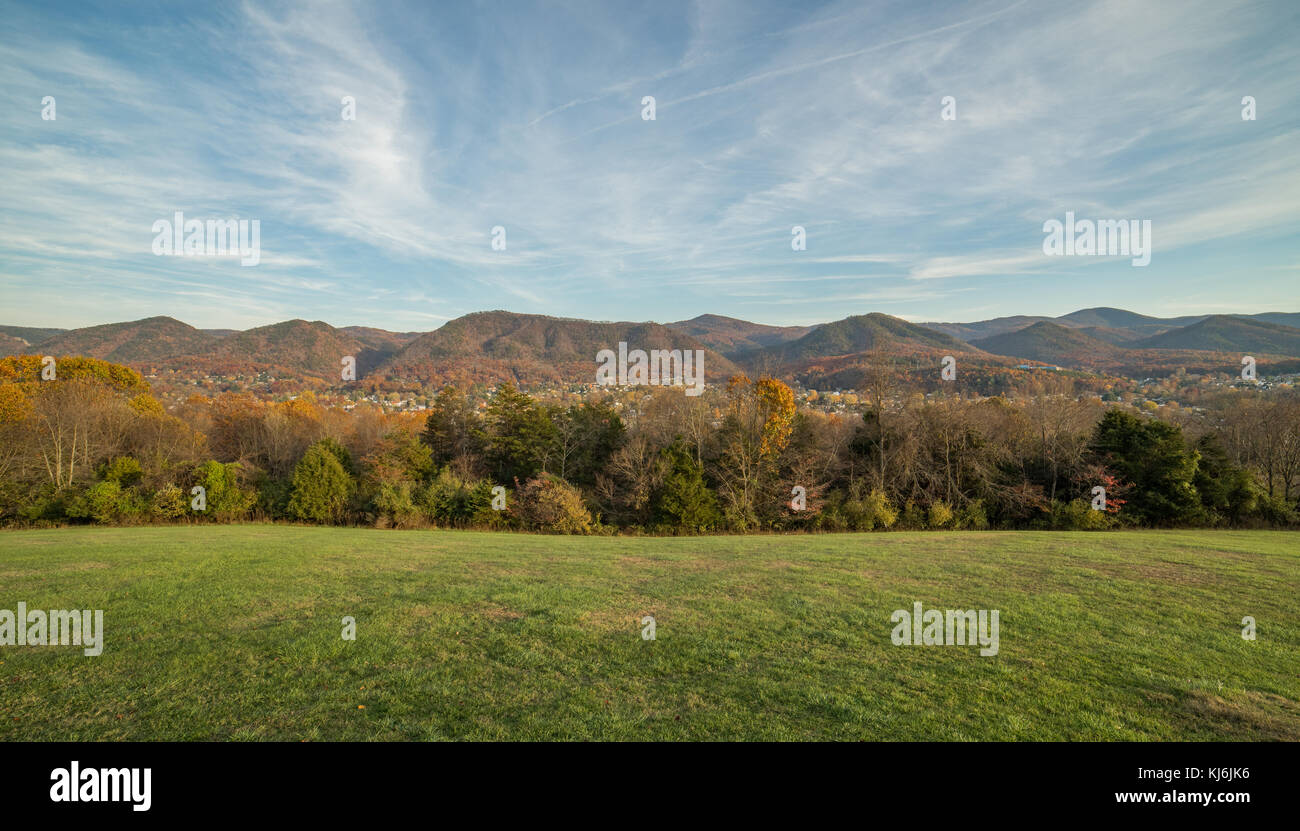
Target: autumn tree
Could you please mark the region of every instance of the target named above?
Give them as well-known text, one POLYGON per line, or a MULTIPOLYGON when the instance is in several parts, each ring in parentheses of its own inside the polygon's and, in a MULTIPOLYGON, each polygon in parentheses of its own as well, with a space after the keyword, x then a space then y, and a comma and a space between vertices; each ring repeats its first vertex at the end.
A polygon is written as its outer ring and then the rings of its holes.
POLYGON ((549 473, 542 473, 529 481, 517 492, 508 509, 512 517, 516 518, 524 527, 544 532, 566 534, 588 534, 594 531, 594 520, 584 503, 580 492, 565 481, 549 473))
POLYGON ((793 393, 784 383, 776 379, 764 378, 755 383, 743 376, 734 376, 728 383, 728 410, 719 433, 719 454, 715 464, 726 515, 732 526, 741 530, 757 525, 770 518, 784 500, 777 479, 777 461, 789 442, 793 428, 795 412, 793 393))

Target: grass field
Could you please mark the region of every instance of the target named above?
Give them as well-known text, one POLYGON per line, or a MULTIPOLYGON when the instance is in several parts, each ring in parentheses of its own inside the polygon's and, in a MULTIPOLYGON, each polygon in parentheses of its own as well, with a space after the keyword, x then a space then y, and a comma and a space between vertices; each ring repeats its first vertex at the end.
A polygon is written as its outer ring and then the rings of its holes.
POLYGON ((1286 532, 908 533, 689 538, 566 538, 473 532, 397 531, 256 525, 0 531, 0 609, 104 609, 104 654, 86 658, 76 646, 0 646, 0 740, 437 740, 441 739, 1300 740, 1300 536, 1286 532), (894 646, 890 613, 920 600, 929 609, 1000 609, 1000 653, 981 658, 977 646, 894 646), (1258 620, 1258 640, 1240 637, 1246 614, 1258 620), (640 619, 656 618, 656 640, 642 640, 640 619), (347 614, 358 621, 355 642, 340 637, 347 614))

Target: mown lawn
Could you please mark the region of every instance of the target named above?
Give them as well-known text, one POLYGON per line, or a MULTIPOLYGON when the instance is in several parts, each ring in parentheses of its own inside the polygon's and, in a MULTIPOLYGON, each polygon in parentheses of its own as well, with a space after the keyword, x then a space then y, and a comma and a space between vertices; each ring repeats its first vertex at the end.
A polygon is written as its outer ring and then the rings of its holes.
POLYGON ((78 647, 0 646, 0 740, 438 740, 443 739, 1300 740, 1300 536, 1286 532, 908 533, 692 538, 566 538, 476 532, 394 531, 253 525, 0 531, 0 609, 104 609, 106 635, 103 655, 86 658, 78 647), (894 646, 890 614, 919 600, 929 609, 1000 609, 1000 653, 981 658, 977 646, 894 646), (1255 616, 1259 639, 1243 641, 1241 619, 1255 616), (341 639, 343 616, 357 618, 356 641, 341 639), (656 618, 656 640, 642 640, 640 619, 656 618))

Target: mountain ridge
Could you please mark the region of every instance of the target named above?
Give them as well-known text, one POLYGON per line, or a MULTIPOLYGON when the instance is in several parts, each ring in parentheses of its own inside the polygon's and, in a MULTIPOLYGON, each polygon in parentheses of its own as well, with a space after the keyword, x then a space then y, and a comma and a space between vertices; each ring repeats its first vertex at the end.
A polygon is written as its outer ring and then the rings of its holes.
POLYGON ((1216 367, 1249 354, 1300 359, 1300 312, 1158 318, 1111 307, 1094 307, 1058 317, 1012 316, 965 324, 914 323, 875 311, 807 327, 779 327, 711 314, 665 324, 649 321, 597 321, 495 310, 465 314, 427 332, 397 332, 366 326, 335 327, 322 321, 294 319, 244 330, 201 330, 167 315, 73 329, 0 326, 0 354, 79 354, 154 370, 221 375, 257 373, 337 380, 345 357, 355 358, 358 375, 440 382, 586 383, 596 353, 625 341, 631 349, 703 349, 711 379, 742 372, 813 378, 853 378, 875 353, 887 350, 893 358, 925 363, 945 354, 966 354, 966 361, 1013 366, 1017 358, 1095 371, 1175 368, 1181 361, 1199 367, 1216 367))

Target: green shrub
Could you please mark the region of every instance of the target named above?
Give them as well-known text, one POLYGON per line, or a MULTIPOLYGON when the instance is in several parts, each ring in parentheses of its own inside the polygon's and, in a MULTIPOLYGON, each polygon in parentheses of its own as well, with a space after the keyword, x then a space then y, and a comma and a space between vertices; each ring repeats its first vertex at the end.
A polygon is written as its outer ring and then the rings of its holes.
POLYGON ((462 481, 447 469, 443 467, 428 484, 418 492, 415 499, 417 506, 429 521, 437 525, 456 527, 463 519, 461 505, 461 494, 465 489, 462 481))
POLYGON ((124 488, 114 479, 95 483, 76 496, 69 499, 66 505, 66 512, 69 517, 92 520, 100 524, 132 524, 140 521, 148 509, 148 502, 136 488, 124 488))
POLYGON ((292 492, 292 482, 277 478, 267 475, 257 482, 256 493, 256 509, 266 517, 272 519, 290 519, 289 504, 292 492))
POLYGON ((846 528, 855 531, 868 531, 872 529, 872 519, 861 496, 861 488, 854 484, 838 507, 839 511, 843 518, 843 522, 846 528))
POLYGON ((899 518, 899 513, 883 490, 877 488, 864 495, 865 483, 856 482, 846 491, 838 489, 827 494, 814 526, 826 531, 869 531, 875 529, 887 529, 895 525, 899 518))
POLYGON ((56 522, 68 517, 68 503, 74 501, 80 491, 70 490, 60 491, 51 484, 43 484, 24 493, 20 491, 15 497, 14 513, 19 521, 28 524, 43 525, 56 522))
POLYGON ((1079 498, 1066 503, 1057 501, 1052 504, 1051 511, 1050 528, 1057 530, 1100 530, 1114 526, 1118 521, 1115 516, 1104 511, 1092 509, 1090 500, 1079 498))
POLYGON ((849 526, 844 513, 844 492, 836 490, 828 494, 816 519, 814 526, 822 530, 834 532, 847 530, 849 526))
POLYGON ((139 461, 132 457, 126 456, 121 456, 114 458, 100 466, 98 473, 101 480, 115 482, 124 487, 129 487, 138 483, 143 476, 143 472, 139 461))
POLYGON ((150 502, 150 514, 156 519, 164 521, 176 520, 189 514, 189 501, 184 491, 175 484, 168 484, 154 493, 150 502))
POLYGON ((982 500, 976 499, 963 506, 958 515, 957 524, 958 528, 969 530, 987 530, 990 526, 986 511, 982 500))
POLYGON ((911 530, 924 530, 926 526, 926 514, 924 510, 913 502, 910 501, 906 503, 900 517, 900 524, 903 528, 911 530))
POLYGON ((115 481, 101 481, 95 483, 68 500, 66 507, 67 515, 72 518, 89 520, 100 523, 109 523, 113 521, 117 503, 122 491, 121 486, 115 481))
POLYGON ((200 465, 195 472, 195 485, 204 488, 206 508, 202 511, 190 511, 196 516, 205 516, 217 521, 228 522, 244 519, 255 503, 257 495, 241 487, 239 480, 241 468, 238 463, 222 463, 210 460, 200 465))
MULTIPOLYGON (((466 506, 470 513, 469 522, 476 527, 493 528, 503 528, 509 526, 509 513, 505 510, 497 510, 492 507, 494 496, 492 492, 494 485, 488 480, 478 480, 469 491, 466 506)), ((514 496, 507 488, 506 493, 507 506, 514 496)))
POLYGON ((1300 521, 1296 508, 1280 496, 1270 496, 1266 493, 1260 493, 1257 499, 1257 514, 1264 521, 1271 525, 1279 527, 1294 526, 1300 521))
POLYGON ((382 527, 410 528, 419 525, 420 515, 412 495, 412 483, 405 481, 399 482, 386 482, 380 484, 373 500, 373 505, 376 515, 376 524, 382 527))
POLYGON ((327 439, 312 443, 296 466, 293 477, 292 491, 288 506, 289 514, 299 520, 323 524, 337 524, 342 520, 354 487, 353 480, 329 444, 332 440, 327 439))
POLYGON ((467 482, 451 471, 449 467, 443 467, 432 479, 428 485, 415 491, 414 501, 417 508, 429 522, 444 527, 465 527, 471 525, 492 524, 494 519, 484 514, 497 514, 491 508, 491 485, 488 481, 467 482))

